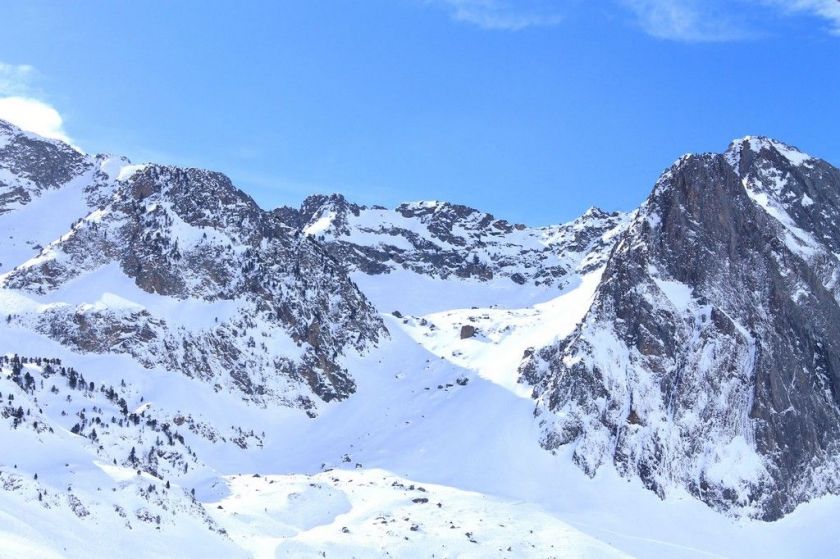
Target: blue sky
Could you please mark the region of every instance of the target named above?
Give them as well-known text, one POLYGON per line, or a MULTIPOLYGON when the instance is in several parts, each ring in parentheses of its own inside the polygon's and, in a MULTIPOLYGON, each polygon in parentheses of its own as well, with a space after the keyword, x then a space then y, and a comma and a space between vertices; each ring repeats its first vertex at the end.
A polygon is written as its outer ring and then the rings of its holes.
POLYGON ((443 199, 468 204, 520 223, 545 224, 570 220, 592 204, 608 209, 631 209, 643 200, 660 172, 683 152, 722 151, 731 139, 749 134, 771 135, 838 164, 840 160, 840 3, 835 0, 310 0, 276 2, 138 1, 3 2, 0 48, 0 115, 61 135, 87 151, 121 153, 133 158, 222 170, 266 207, 298 203, 309 193, 339 191, 358 202, 394 205, 404 200, 443 199))

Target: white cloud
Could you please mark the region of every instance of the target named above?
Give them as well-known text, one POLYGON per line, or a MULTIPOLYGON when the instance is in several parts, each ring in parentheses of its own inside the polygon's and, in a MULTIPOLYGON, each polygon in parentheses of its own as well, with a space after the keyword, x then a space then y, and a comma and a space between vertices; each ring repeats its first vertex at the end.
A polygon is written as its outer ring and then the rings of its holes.
MULTIPOLYGON (((736 40, 746 38, 753 34, 745 24, 733 21, 735 10, 731 10, 713 1, 691 0, 621 0, 622 4, 632 11, 636 17, 638 25, 648 34, 657 38, 687 42, 716 42, 736 40)), ((730 9, 738 0, 729 3, 730 9)))
POLYGON ((820 17, 828 20, 830 27, 830 32, 836 35, 840 35, 840 0, 764 0, 766 3, 774 5, 788 14, 802 13, 820 17))
POLYGON ((71 140, 66 133, 63 127, 63 119, 57 110, 44 102, 30 98, 13 96, 0 98, 0 119, 8 121, 22 129, 48 138, 60 140, 70 144, 71 140))
POLYGON ((512 31, 517 31, 531 27, 543 27, 556 25, 562 20, 562 16, 556 9, 557 2, 553 2, 551 7, 546 2, 537 0, 430 0, 431 4, 440 5, 448 9, 452 18, 458 21, 473 24, 486 29, 512 31))
POLYGON ((35 69, 29 65, 13 65, 0 62, 0 119, 8 121, 22 129, 52 139, 57 139, 72 145, 71 139, 63 128, 63 119, 58 111, 50 104, 38 98, 42 96, 32 88, 32 82, 36 74, 35 69))
MULTIPOLYGON (((662 39, 693 43, 734 41, 764 36, 773 24, 774 16, 809 16, 823 19, 827 22, 829 32, 840 36, 840 0, 614 0, 614 4, 629 10, 634 15, 637 25, 647 34, 662 39)), ((421 0, 427 4, 445 8, 454 20, 493 30, 519 31, 526 28, 553 26, 561 22, 565 12, 581 2, 577 0, 421 0)))
POLYGON ((714 42, 738 40, 757 37, 764 33, 769 20, 766 16, 780 14, 784 16, 805 15, 818 17, 829 21, 830 32, 840 35, 840 0, 617 0, 635 15, 637 23, 646 33, 657 38, 687 42, 714 42))

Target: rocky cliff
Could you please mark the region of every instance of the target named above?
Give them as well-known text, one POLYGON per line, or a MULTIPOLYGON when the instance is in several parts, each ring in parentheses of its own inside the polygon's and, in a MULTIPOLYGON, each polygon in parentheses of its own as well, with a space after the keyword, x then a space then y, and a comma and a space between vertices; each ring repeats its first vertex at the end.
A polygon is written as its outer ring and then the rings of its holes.
POLYGON ((523 380, 534 384, 546 449, 570 448, 577 463, 591 475, 605 462, 613 462, 624 475, 638 475, 648 487, 665 496, 674 486, 684 488, 715 507, 774 520, 815 496, 839 490, 836 475, 840 446, 840 308, 838 304, 840 171, 789 146, 764 138, 748 138, 734 142, 726 153, 684 156, 665 172, 612 251, 591 308, 572 335, 535 353, 521 368, 523 380))

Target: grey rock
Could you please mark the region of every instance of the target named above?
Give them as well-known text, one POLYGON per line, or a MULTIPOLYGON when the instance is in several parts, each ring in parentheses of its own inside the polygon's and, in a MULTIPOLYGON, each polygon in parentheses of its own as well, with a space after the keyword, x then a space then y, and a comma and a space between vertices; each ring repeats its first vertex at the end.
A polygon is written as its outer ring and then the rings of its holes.
POLYGON ((471 325, 466 324, 461 326, 460 333, 460 339, 466 339, 474 337, 476 334, 476 328, 471 325))
POLYGON ((86 157, 75 149, 62 142, 45 139, 23 131, 0 119, 0 162, 0 170, 4 170, 18 180, 11 181, 0 172, 0 214, 28 203, 45 191, 58 188, 91 168, 92 164, 86 157))
POLYGON ((821 160, 804 158, 792 148, 762 137, 734 143, 724 155, 685 156, 664 174, 612 252, 593 303, 584 320, 569 337, 532 355, 521 369, 523 380, 534 384, 545 448, 574 445, 574 460, 590 475, 606 462, 613 462, 623 475, 636 475, 661 496, 680 486, 720 510, 772 520, 792 511, 799 503, 840 488, 836 473, 840 460, 840 312, 837 284, 840 268, 837 256, 840 172, 821 160))

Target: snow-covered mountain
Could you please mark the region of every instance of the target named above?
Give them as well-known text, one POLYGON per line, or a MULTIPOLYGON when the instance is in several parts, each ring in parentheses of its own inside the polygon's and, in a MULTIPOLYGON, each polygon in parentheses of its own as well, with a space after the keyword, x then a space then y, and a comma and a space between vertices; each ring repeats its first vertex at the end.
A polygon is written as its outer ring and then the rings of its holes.
POLYGON ((625 221, 625 216, 592 208, 577 220, 565 225, 536 228, 511 223, 475 209, 445 202, 427 201, 402 204, 392 211, 381 206, 367 207, 350 203, 340 194, 309 196, 298 210, 286 207, 275 210, 276 215, 289 226, 319 240, 334 257, 354 270, 370 275, 385 274, 401 269, 436 278, 468 278, 483 281, 504 278, 518 285, 550 286, 563 287, 574 274, 584 273, 603 265, 612 239, 625 221))
POLYGON ((353 381, 335 360, 346 347, 361 350, 388 335, 379 316, 331 257, 308 238, 291 234, 220 173, 151 165, 137 167, 109 157, 86 157, 57 142, 39 142, 7 126, 0 158, 5 164, 4 182, 8 184, 3 223, 13 242, 0 250, 3 265, 2 286, 9 290, 6 305, 8 323, 31 329, 83 352, 127 353, 146 367, 158 366, 241 391, 257 401, 314 408, 312 394, 323 400, 347 397, 353 390, 353 381), (38 174, 53 166, 69 168, 66 173, 51 172, 43 183, 38 174))
POLYGON ((0 491, 0 557, 116 556, 411 557, 815 556, 834 546, 837 513, 837 394, 840 171, 781 143, 760 137, 738 140, 722 155, 685 156, 664 174, 640 209, 625 215, 592 209, 568 224, 536 228, 510 223, 469 207, 442 202, 414 202, 393 209, 355 205, 339 195, 307 197, 301 207, 264 210, 220 173, 82 154, 63 143, 34 136, 0 121, 0 491))
POLYGON ((717 508, 773 520, 793 510, 798 504, 839 489, 837 473, 840 462, 840 264, 838 216, 840 209, 840 171, 787 145, 760 137, 735 141, 723 155, 685 156, 666 171, 618 240, 586 316, 571 335, 537 352, 523 367, 523 380, 536 385, 545 448, 574 447, 574 459, 590 475, 609 460, 625 475, 638 475, 647 486, 664 496, 676 484, 717 508))

